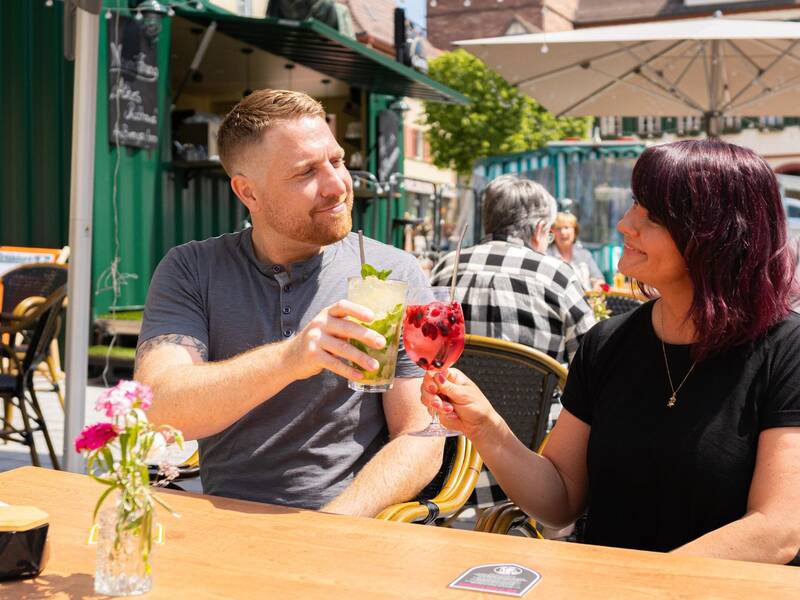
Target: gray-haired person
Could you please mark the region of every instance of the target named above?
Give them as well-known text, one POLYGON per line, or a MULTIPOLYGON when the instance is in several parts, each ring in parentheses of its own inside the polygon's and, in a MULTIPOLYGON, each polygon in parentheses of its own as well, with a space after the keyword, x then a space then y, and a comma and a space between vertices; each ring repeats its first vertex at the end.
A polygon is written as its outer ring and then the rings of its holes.
MULTIPOLYGON (((456 298, 462 303, 467 332, 519 343, 535 348, 563 363, 569 362, 577 350, 581 337, 595 322, 592 311, 584 299, 582 287, 571 267, 559 259, 545 254, 557 212, 556 201, 540 184, 511 175, 504 175, 492 181, 485 190, 482 215, 486 236, 479 245, 462 250, 457 281, 456 298)), ((432 285, 450 285, 455 253, 449 253, 442 258, 432 272, 432 285)))

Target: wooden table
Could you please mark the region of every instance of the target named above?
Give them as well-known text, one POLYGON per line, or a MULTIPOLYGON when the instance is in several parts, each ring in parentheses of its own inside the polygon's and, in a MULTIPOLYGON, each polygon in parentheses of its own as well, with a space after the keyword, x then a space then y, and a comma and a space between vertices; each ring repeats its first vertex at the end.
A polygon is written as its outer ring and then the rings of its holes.
MULTIPOLYGON (((524 598, 560 598, 616 600, 622 598, 687 598, 800 599, 800 568, 667 555, 505 536, 348 517, 186 493, 160 491, 182 516, 178 520, 162 512, 158 515, 166 530, 166 543, 154 549, 155 588, 146 598, 217 598, 434 599, 494 597, 501 596, 448 589, 447 585, 466 569, 479 564, 512 562, 537 570, 543 578, 524 598)), ((0 584, 0 598, 93 598, 94 547, 85 544, 93 506, 101 487, 86 476, 26 467, 0 474, 0 500, 13 504, 32 504, 50 513, 52 554, 47 568, 38 579, 0 584)))

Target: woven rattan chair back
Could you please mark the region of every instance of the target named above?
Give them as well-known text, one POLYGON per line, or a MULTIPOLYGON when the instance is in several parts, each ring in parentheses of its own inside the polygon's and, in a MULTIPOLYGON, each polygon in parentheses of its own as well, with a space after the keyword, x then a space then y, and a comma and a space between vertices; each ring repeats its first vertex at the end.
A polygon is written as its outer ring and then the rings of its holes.
POLYGON ((640 306, 644 302, 632 295, 616 292, 608 292, 606 295, 606 306, 611 312, 612 316, 626 313, 640 306))
POLYGON ((478 385, 518 438, 532 449, 537 449, 545 436, 550 407, 556 387, 563 388, 566 378, 566 370, 558 362, 541 352, 523 345, 479 336, 468 335, 464 351, 456 366, 478 385))
POLYGON ((0 279, 2 286, 2 304, 0 308, 0 312, 12 314, 16 306, 25 299, 33 296, 48 297, 56 290, 67 283, 68 268, 63 265, 49 264, 32 264, 22 265, 4 274, 0 279))

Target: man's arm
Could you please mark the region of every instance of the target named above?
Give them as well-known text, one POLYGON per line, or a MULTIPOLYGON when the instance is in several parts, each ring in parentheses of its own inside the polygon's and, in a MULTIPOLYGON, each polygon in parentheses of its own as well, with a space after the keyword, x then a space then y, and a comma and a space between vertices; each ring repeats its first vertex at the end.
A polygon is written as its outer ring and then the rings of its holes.
POLYGON ((168 424, 181 430, 186 439, 196 439, 212 435, 226 428, 261 403, 271 398, 293 381, 307 378, 327 369, 342 376, 357 379, 361 373, 342 360, 356 362, 368 371, 376 368, 377 363, 345 340, 356 339, 373 348, 382 348, 386 341, 377 333, 345 318, 349 316, 368 322, 375 318, 371 311, 354 303, 343 300, 322 311, 293 339, 259 347, 229 359, 216 362, 207 362, 208 350, 202 342, 190 336, 180 335, 162 335, 144 341, 137 350, 135 378, 153 389, 154 399, 148 415, 155 424, 168 424))
POLYGON ((384 393, 383 407, 391 439, 362 469, 348 488, 339 496, 324 506, 321 510, 343 514, 372 517, 388 506, 409 500, 431 481, 441 467, 444 438, 431 438, 411 436, 405 434, 423 429, 430 421, 430 416, 419 401, 421 378, 397 378, 391 391, 384 393))

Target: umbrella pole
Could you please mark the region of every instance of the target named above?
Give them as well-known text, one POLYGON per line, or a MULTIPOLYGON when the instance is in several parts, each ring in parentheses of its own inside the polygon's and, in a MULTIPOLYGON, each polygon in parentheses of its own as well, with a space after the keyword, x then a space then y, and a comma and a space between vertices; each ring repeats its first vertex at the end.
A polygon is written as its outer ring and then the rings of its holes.
POLYGON ((720 44, 719 40, 712 40, 710 44, 711 48, 710 79, 708 83, 709 105, 709 110, 704 115, 706 135, 710 138, 718 138, 721 131, 721 116, 719 110, 721 103, 723 79, 722 66, 722 58, 720 54, 720 44))
POLYGON ((705 133, 708 138, 719 138, 720 136, 722 125, 721 121, 722 117, 718 112, 707 111, 703 116, 705 133))
POLYGON ((73 441, 84 425, 87 369, 88 337, 90 328, 92 220, 95 139, 99 16, 86 11, 79 2, 76 8, 76 38, 74 80, 72 152, 69 239, 71 254, 68 282, 69 307, 67 311, 66 350, 66 389, 63 464, 67 471, 84 472, 84 460, 74 450, 73 441))

